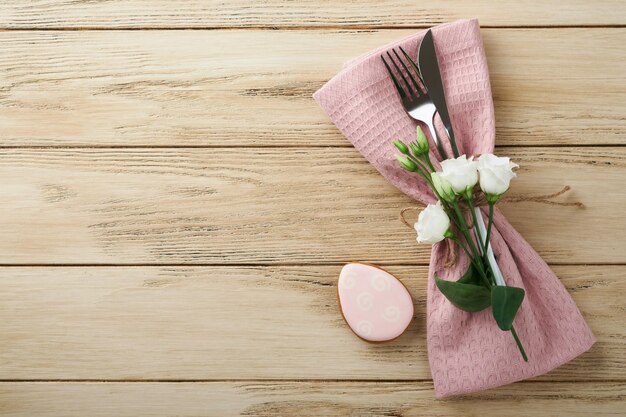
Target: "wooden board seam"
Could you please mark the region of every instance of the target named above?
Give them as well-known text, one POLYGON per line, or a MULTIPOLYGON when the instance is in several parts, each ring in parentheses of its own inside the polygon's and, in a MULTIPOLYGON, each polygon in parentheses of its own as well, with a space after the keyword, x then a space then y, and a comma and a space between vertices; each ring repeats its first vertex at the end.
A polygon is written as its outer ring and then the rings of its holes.
MULTIPOLYGON (((51 267, 58 268, 90 268, 99 267, 104 268, 117 267, 121 268, 138 267, 152 267, 156 268, 167 267, 199 268, 212 267, 242 268, 249 267, 303 267, 314 266, 323 267, 340 266, 352 261, 350 260, 336 262, 305 262, 283 263, 266 263, 260 262, 254 263, 113 263, 95 263, 91 264, 87 263, 42 263, 30 264, 26 263, 4 264, 0 264, 0 268, 47 268, 51 267)), ((626 263, 610 262, 605 263, 599 262, 595 263, 585 262, 560 262, 556 261, 547 263, 552 266, 596 266, 600 267, 607 266, 626 266, 626 263)), ((391 267, 422 267, 429 266, 428 262, 421 263, 391 262, 377 262, 376 265, 391 267)))
MULTIPOLYGON (((0 384, 18 383, 22 383, 26 384, 31 383, 65 383, 69 384, 74 383, 94 384, 101 383, 118 383, 139 384, 152 383, 175 384, 204 383, 318 383, 417 383, 431 383, 433 379, 366 379, 306 378, 302 379, 298 378, 278 378, 274 379, 270 378, 263 379, 237 378, 231 378, 221 379, 218 378, 214 379, 0 379, 0 384)), ((563 379, 537 380, 534 378, 515 382, 515 384, 520 383, 530 384, 561 383, 620 383, 626 381, 626 378, 588 379, 580 378, 563 379)))
MULTIPOLYGON (((426 29, 449 22, 440 22, 435 24, 423 25, 347 25, 307 25, 263 26, 242 26, 238 27, 230 26, 200 26, 178 27, 154 26, 137 27, 133 26, 108 27, 104 26, 60 27, 40 27, 34 26, 12 27, 0 27, 0 32, 27 32, 40 31, 44 32, 67 31, 187 31, 191 30, 200 31, 208 31, 221 30, 228 31, 263 30, 274 31, 278 30, 283 31, 300 31, 304 30, 317 31, 358 30, 389 30, 426 29)), ((626 28, 626 24, 584 24, 580 25, 505 25, 501 26, 495 25, 481 25, 481 29, 595 29, 618 28, 626 28)))
MULTIPOLYGON (((292 149, 296 150, 305 149, 350 149, 354 147, 349 143, 343 144, 313 145, 308 144, 304 145, 293 144, 287 145, 192 145, 97 145, 92 146, 80 145, 61 145, 39 146, 17 145, 0 145, 0 150, 74 150, 88 150, 92 149, 97 150, 133 150, 158 149, 162 150, 173 149, 208 149, 223 150, 246 147, 246 149, 283 149, 288 150, 292 149)), ((494 148, 522 148, 571 149, 572 145, 562 144, 534 144, 530 145, 520 144, 496 144, 494 148)), ((626 148, 626 143, 622 144, 601 144, 584 143, 575 145, 579 148, 626 148)))

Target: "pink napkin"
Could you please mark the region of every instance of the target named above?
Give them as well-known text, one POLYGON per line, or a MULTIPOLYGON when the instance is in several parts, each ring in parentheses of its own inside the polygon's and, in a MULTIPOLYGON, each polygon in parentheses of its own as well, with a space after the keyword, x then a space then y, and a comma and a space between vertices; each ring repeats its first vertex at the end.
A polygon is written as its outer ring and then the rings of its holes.
MULTIPOLYGON (((427 325, 428 356, 437 397, 463 394, 499 386, 543 374, 565 363, 586 351, 594 344, 595 338, 571 297, 550 268, 503 216, 496 210, 491 241, 495 255, 507 284, 525 289, 526 297, 516 317, 514 325, 529 357, 528 363, 523 361, 511 334, 498 329, 490 309, 471 314, 457 309, 435 288, 434 273, 449 279, 457 279, 467 269, 468 259, 461 257, 453 269, 444 269, 444 245, 435 245, 432 249, 428 282, 427 325)), ((414 175, 400 168, 394 157, 397 152, 391 143, 391 139, 413 140, 416 124, 404 111, 394 87, 379 56, 382 51, 401 45, 415 60, 424 31, 347 62, 341 71, 314 94, 314 98, 341 131, 377 170, 399 189, 413 198, 425 203, 433 202, 434 198, 427 186, 414 175)), ((487 63, 477 20, 464 20, 432 28, 452 123, 461 153, 476 155, 494 151, 495 123, 487 63)))

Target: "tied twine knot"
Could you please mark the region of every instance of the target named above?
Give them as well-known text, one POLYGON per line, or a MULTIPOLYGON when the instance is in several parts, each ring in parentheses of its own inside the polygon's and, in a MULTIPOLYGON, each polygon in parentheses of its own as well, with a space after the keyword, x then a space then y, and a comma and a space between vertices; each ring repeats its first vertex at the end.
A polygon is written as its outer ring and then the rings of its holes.
MULTIPOLYGON (((570 186, 566 185, 559 191, 554 193, 541 195, 530 195, 508 196, 501 197, 498 201, 502 203, 508 203, 531 202, 565 207, 568 206, 581 208, 585 207, 583 203, 578 201, 568 202, 553 201, 554 198, 558 197, 571 190, 570 186)), ((454 265, 458 258, 458 253, 456 245, 452 240, 446 238, 446 252, 444 266, 448 268, 454 265)), ((405 213, 412 211, 421 211, 427 206, 421 203, 417 205, 403 208, 400 212, 400 219, 408 228, 413 229, 413 225, 406 220, 405 213)), ((475 206, 484 206, 488 204, 485 196, 482 194, 475 199, 475 206)), ((469 228, 471 229, 475 226, 469 223, 469 228)), ((465 202, 460 203, 466 207, 465 202)))

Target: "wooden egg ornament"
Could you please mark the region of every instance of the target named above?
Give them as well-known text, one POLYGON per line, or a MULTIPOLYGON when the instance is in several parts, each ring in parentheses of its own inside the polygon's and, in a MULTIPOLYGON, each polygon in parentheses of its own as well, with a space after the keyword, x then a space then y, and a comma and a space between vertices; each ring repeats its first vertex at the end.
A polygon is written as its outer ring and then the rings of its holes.
POLYGON ((355 262, 347 264, 341 270, 337 286, 337 291, 340 310, 347 324, 357 336, 369 342, 383 342, 392 340, 400 336, 408 327, 413 317, 414 311, 413 301, 406 287, 393 275, 373 265, 355 262))

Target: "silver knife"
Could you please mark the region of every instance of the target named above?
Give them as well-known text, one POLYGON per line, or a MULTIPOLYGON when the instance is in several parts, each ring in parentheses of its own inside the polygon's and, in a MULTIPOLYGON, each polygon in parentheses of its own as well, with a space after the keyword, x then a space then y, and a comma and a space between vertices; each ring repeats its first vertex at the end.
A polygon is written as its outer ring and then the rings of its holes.
MULTIPOLYGON (((419 47, 418 60, 418 65, 426 88, 430 97, 435 105, 449 137, 451 146, 455 157, 459 157, 459 152, 456 143, 452 126, 449 115, 435 47, 431 30, 428 30, 425 35, 419 47)), ((497 285, 506 285, 492 250, 491 243, 487 248, 487 258, 493 272, 495 281, 497 285)), ((486 229, 480 208, 476 207, 475 210, 478 228, 485 239, 486 229)), ((481 252, 484 245, 484 240, 476 239, 483 244, 479 245, 481 252)), ((476 232, 477 237, 478 239, 478 232, 476 232)))
POLYGON ((459 157, 459 152, 457 146, 447 107, 443 85, 441 78, 437 56, 433 40, 432 31, 428 29, 419 47, 418 60, 418 66, 430 97, 435 105, 449 137, 451 146, 455 157, 459 157))

